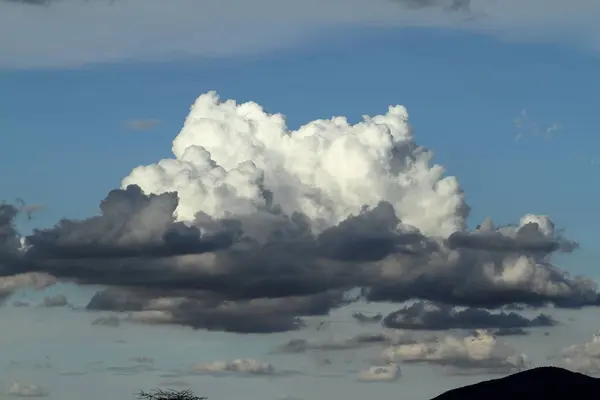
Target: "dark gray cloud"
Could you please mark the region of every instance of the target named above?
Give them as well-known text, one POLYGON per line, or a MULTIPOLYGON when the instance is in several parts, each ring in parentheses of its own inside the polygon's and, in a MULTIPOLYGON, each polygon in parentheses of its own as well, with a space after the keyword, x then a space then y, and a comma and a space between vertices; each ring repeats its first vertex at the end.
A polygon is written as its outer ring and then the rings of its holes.
POLYGON ((154 359, 150 357, 144 356, 135 356, 137 357, 133 357, 131 360, 137 363, 144 364, 150 364, 154 363, 154 359))
MULTIPOLYGON (((172 323, 207 329, 241 332, 273 332, 297 329, 303 326, 301 316, 322 315, 353 300, 344 294, 349 289, 362 287, 362 296, 371 301, 402 301, 420 299, 454 305, 493 308, 515 303, 539 306, 550 303, 563 307, 577 307, 597 304, 596 284, 588 278, 570 278, 549 262, 553 252, 571 251, 577 246, 556 234, 548 219, 525 223, 520 227, 494 228, 489 220, 476 231, 452 234, 448 240, 426 236, 415 229, 403 228, 391 204, 383 202, 317 234, 312 233, 312 221, 302 214, 285 215, 279 207, 273 206, 269 191, 264 192, 266 206, 253 214, 216 219, 200 213, 190 222, 179 222, 173 217, 179 202, 177 193, 147 195, 136 186, 111 191, 100 205, 100 215, 79 221, 62 220, 53 228, 35 231, 26 239, 28 250, 24 252, 13 223, 20 209, 9 205, 0 207, 0 273, 10 280, 17 274, 30 276, 22 284, 50 283, 49 276, 85 284, 99 284, 111 287, 95 295, 86 309, 93 310, 130 312, 132 321, 152 323, 172 323)), ((449 322, 466 324, 467 318, 483 319, 485 314, 470 312, 449 322)))
POLYGON ((117 316, 112 315, 110 316, 105 316, 99 317, 95 319, 92 321, 92 325, 96 325, 112 327, 117 327, 119 326, 121 321, 120 320, 117 316))
MULTIPOLYGON (((17 4, 28 6, 50 6, 61 2, 64 0, 0 0, 0 4, 4 3, 17 4)), ((85 3, 90 1, 94 2, 103 1, 110 4, 114 4, 115 0, 80 0, 81 3, 85 3)))
POLYGON ((31 383, 27 383, 13 382, 9 390, 8 389, 8 394, 12 396, 24 398, 46 397, 49 395, 49 391, 45 388, 41 386, 31 383))
MULTIPOLYGON (((129 0, 116 2, 112 10, 108 9, 112 0, 0 0, 4 9, 0 13, 0 25, 8 32, 22 32, 13 38, 0 43, 0 68, 72 68, 96 63, 159 60, 173 60, 173 49, 192 56, 233 56, 243 54, 257 54, 274 49, 288 48, 310 39, 321 30, 350 23, 355 26, 385 26, 402 27, 411 26, 445 28, 456 26, 451 17, 464 15, 466 11, 454 12, 450 10, 466 10, 466 2, 407 0, 355 1, 350 8, 346 0, 290 2, 287 7, 272 7, 272 0, 257 0, 251 3, 241 2, 233 10, 226 3, 214 1, 210 7, 194 1, 182 1, 175 7, 161 0, 129 0), (424 18, 406 11, 418 7, 424 10, 448 10, 447 15, 428 15, 424 18), (222 16, 229 13, 238 18, 238 29, 233 30, 221 23, 222 16), (146 29, 147 24, 161 26, 164 31, 159 40, 155 40, 155 31, 146 29), (81 29, 96 24, 111 26, 111 30, 81 29), (44 3, 61 9, 60 13, 46 13, 44 3), (197 14, 201 16, 200 26, 215 35, 207 35, 199 31, 197 14), (264 10, 251 18, 242 18, 255 10, 264 10), (25 25, 30 27, 25 31, 19 28, 25 25), (81 7, 82 2, 91 6, 81 7)), ((598 28, 591 15, 597 15, 599 4, 590 1, 534 0, 520 3, 516 9, 514 3, 488 0, 492 7, 485 7, 488 1, 472 2, 469 16, 486 13, 480 22, 469 27, 476 32, 533 41, 546 40, 554 42, 576 39, 577 43, 597 49, 598 28)))
POLYGON ((507 374, 528 368, 530 364, 525 355, 517 353, 514 349, 499 341, 489 332, 489 331, 478 330, 470 337, 457 337, 449 335, 430 340, 422 341, 416 344, 401 345, 387 348, 380 357, 387 362, 424 363, 443 366, 446 372, 450 374, 507 374))
POLYGON ((434 304, 423 302, 417 302, 389 314, 382 320, 385 327, 397 329, 433 330, 464 329, 486 329, 497 328, 508 329, 534 327, 550 327, 559 323, 548 315, 540 313, 537 317, 530 319, 513 312, 502 312, 493 313, 485 309, 469 308, 458 310, 450 305, 434 304))

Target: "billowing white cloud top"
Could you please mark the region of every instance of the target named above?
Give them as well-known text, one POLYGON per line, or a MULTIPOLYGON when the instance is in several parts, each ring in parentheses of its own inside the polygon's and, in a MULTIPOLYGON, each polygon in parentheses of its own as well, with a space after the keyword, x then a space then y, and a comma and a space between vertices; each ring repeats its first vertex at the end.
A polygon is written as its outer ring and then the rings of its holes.
POLYGON ((275 368, 271 364, 252 359, 236 359, 232 361, 217 361, 206 364, 199 364, 192 367, 192 372, 207 373, 238 373, 260 375, 269 375, 275 373, 275 368))
POLYGON ((147 193, 179 192, 180 202, 176 212, 180 220, 193 220, 196 213, 201 211, 215 217, 249 214, 264 206, 264 190, 273 192, 273 201, 289 216, 295 211, 303 212, 314 222, 313 229, 319 231, 337 224, 351 214, 358 214, 365 205, 373 207, 383 200, 390 201, 403 223, 414 226, 426 234, 444 236, 465 227, 466 206, 461 188, 454 177, 444 177, 444 168, 431 163, 432 153, 416 145, 408 121, 407 110, 402 106, 389 107, 388 114, 365 118, 363 122, 351 126, 344 117, 312 121, 295 131, 288 130, 283 115, 266 113, 259 104, 251 102, 239 104, 231 100, 221 102, 215 92, 208 92, 196 100, 179 135, 173 141, 174 159, 166 159, 152 165, 136 167, 122 182, 122 187, 136 183, 147 193))

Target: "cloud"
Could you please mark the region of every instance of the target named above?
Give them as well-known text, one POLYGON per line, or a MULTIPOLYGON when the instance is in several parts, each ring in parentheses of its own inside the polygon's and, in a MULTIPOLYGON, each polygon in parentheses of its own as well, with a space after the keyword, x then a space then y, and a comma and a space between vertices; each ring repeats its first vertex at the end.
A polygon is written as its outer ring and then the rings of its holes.
POLYGON ((162 387, 168 388, 179 387, 189 387, 191 386, 189 382, 184 380, 174 379, 168 379, 170 380, 165 380, 160 383, 161 388, 162 387))
POLYGON ((357 312, 352 314, 352 317, 357 321, 362 324, 371 323, 379 323, 383 319, 383 315, 379 313, 378 313, 374 315, 367 315, 363 313, 359 312, 357 312))
POLYGON ((252 359, 236 359, 232 361, 216 361, 211 363, 194 365, 191 369, 192 372, 199 373, 228 373, 254 375, 275 375, 276 371, 273 365, 252 359))
POLYGON ((44 302, 43 303, 44 307, 63 307, 67 305, 68 305, 68 300, 66 296, 61 294, 58 294, 54 296, 48 296, 44 298, 44 302))
POLYGON ((136 375, 144 372, 155 371, 156 369, 151 366, 147 364, 136 364, 138 365, 126 366, 116 366, 106 367, 106 371, 112 372, 116 375, 121 376, 127 376, 136 375))
MULTIPOLYGON (((550 315, 540 314, 531 320, 514 312, 505 312, 493 313, 485 309, 469 308, 458 310, 450 305, 434 304, 423 302, 417 302, 387 315, 383 321, 384 326, 395 329, 437 330, 460 329, 509 329, 529 327, 550 327, 558 324, 550 315)), ((512 331, 501 331, 501 333, 507 333, 512 331)))
POLYGON ((241 332, 279 332, 304 327, 302 316, 325 315, 332 309, 356 300, 403 302, 412 298, 471 307, 494 308, 516 303, 538 306, 550 303, 563 308, 598 305, 597 284, 587 277, 571 277, 551 263, 553 254, 576 251, 577 243, 566 238, 548 216, 527 214, 515 225, 497 227, 487 218, 474 232, 465 228, 470 208, 457 178, 445 175, 443 167, 433 163, 433 153, 415 143, 406 108, 392 105, 386 114, 370 117, 352 126, 344 116, 310 122, 296 131, 287 129, 283 115, 266 113, 258 104, 223 101, 212 91, 197 98, 179 135, 173 140, 173 158, 136 168, 124 178, 120 189, 112 190, 100 204, 100 214, 80 221, 62 220, 51 229, 35 230, 26 238, 19 237, 13 225, 18 209, 7 205, 0 223, 6 233, 0 240, 0 274, 7 276, 41 276, 50 284, 53 278, 85 284, 110 286, 94 295, 87 310, 128 312, 130 321, 155 324, 170 323, 214 330, 241 332), (351 295, 350 289, 361 288, 361 296, 351 295))
POLYGON ((463 338, 448 336, 434 342, 426 342, 415 344, 408 344, 391 347, 385 350, 380 357, 387 362, 426 363, 444 366, 447 373, 452 374, 477 374, 481 373, 492 374, 509 374, 526 368, 530 365, 525 355, 517 353, 505 344, 496 340, 492 335, 485 331, 478 330, 475 335, 463 338))
POLYGON ((586 0, 531 0, 525 3, 521 1, 463 0, 342 0, 291 2, 268 0, 254 0, 252 4, 233 0, 212 0, 201 4, 194 0, 173 0, 167 4, 160 0, 76 1, 40 0, 46 7, 23 6, 23 1, 0 1, 0 68, 74 67, 89 64, 115 62, 184 59, 191 56, 208 57, 224 57, 265 52, 278 49, 313 45, 325 31, 346 30, 350 27, 414 27, 459 29, 498 36, 504 38, 538 41, 573 42, 598 49, 600 32, 595 19, 600 7, 597 2, 586 0), (469 18, 464 18, 467 8, 469 18), (222 24, 225 19, 232 23, 222 24))
POLYGON ((515 137, 516 142, 526 136, 533 136, 540 137, 543 139, 551 139, 555 134, 563 129, 562 124, 555 122, 546 126, 541 125, 530 117, 527 109, 523 109, 521 112, 519 117, 514 120, 514 124, 517 129, 517 133, 515 137))
POLYGON ((26 384, 17 382, 13 382, 7 394, 18 397, 45 397, 49 395, 49 392, 44 388, 40 386, 30 383, 26 384))
MULTIPOLYGON (((0 277, 0 301, 5 300, 16 291, 24 287, 31 287, 38 290, 44 289, 56 283, 58 281, 53 276, 43 273, 28 272, 9 276, 0 277)), ((0 261, 0 268, 2 267, 1 260, 0 261)), ((0 258, 2 255, 0 252, 0 258)))
MULTIPOLYGON (((46 7, 55 5, 59 3, 64 0, 0 0, 0 5, 3 3, 7 3, 18 4, 28 6, 46 6, 46 7)), ((114 4, 115 0, 105 0, 109 4, 114 4)), ((81 0, 81 3, 85 3, 88 0, 81 0)), ((97 1, 99 0, 94 0, 97 1)))
POLYGON ((449 11, 458 11, 465 12, 470 11, 471 0, 392 0, 403 6, 410 9, 442 8, 449 11))
POLYGON ((137 357, 133 357, 131 360, 137 363, 146 364, 150 364, 154 363, 154 359, 146 356, 135 356, 137 357))
POLYGON ((397 380, 400 376, 400 369, 397 365, 393 364, 392 365, 374 366, 368 368, 359 372, 357 379, 362 382, 388 382, 397 380))
POLYGON ((106 326, 111 327, 117 327, 119 326, 121 321, 120 320, 117 316, 112 315, 110 316, 105 316, 99 317, 95 319, 92 321, 92 325, 106 326))
POLYGON ((155 119, 134 119, 129 121, 128 120, 127 125, 130 129, 138 131, 142 131, 149 130, 157 126, 160 122, 159 120, 155 119))
POLYGON ((600 333, 594 335, 592 339, 588 342, 580 345, 573 345, 566 348, 562 351, 557 360, 559 365, 576 372, 583 373, 594 376, 600 376, 600 333))
POLYGON ((277 347, 276 352, 291 353, 300 353, 308 351, 315 351, 319 352, 328 351, 336 351, 360 348, 371 345, 388 345, 411 344, 419 343, 417 338, 411 335, 401 331, 388 331, 390 332, 369 333, 365 333, 354 336, 350 338, 338 340, 331 340, 323 342, 314 342, 303 339, 291 339, 282 345, 277 347))

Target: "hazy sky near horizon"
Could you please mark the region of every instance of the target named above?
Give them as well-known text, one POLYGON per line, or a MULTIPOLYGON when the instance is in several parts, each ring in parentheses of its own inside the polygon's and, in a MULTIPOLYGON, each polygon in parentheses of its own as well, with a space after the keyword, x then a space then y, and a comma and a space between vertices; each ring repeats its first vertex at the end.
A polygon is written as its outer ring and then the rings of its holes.
MULTIPOLYGON (((516 284, 526 302, 534 303, 537 295, 586 303, 592 281, 599 281, 597 231, 600 160, 597 111, 600 100, 600 3, 590 0, 472 1, 253 1, 129 0, 103 1, 49 0, 42 5, 0 0, 0 169, 0 199, 33 205, 31 219, 22 214, 14 221, 21 235, 52 227, 63 218, 79 220, 98 215, 100 202, 113 190, 134 182, 147 193, 179 192, 178 219, 189 221, 198 210, 217 220, 231 211, 255 240, 275 240, 266 233, 284 236, 286 223, 271 233, 272 220, 255 217, 266 186, 286 215, 301 210, 315 233, 335 227, 366 204, 372 208, 381 200, 388 201, 401 221, 419 229, 431 257, 417 265, 391 250, 385 261, 352 260, 369 272, 374 265, 397 279, 394 261, 420 268, 434 281, 431 287, 408 286, 422 297, 481 305, 466 271, 445 282, 443 269, 481 272, 491 292, 516 284), (544 236, 533 239, 568 246, 570 251, 550 250, 541 257, 520 246, 518 229, 501 231, 517 250, 498 249, 492 242, 458 251, 443 242, 454 231, 472 230, 489 216, 497 226, 537 221, 544 236), (425 146, 453 180, 443 180, 416 146, 425 146), (549 234, 543 218, 520 220, 525 214, 548 215, 556 226, 549 234), (549 262, 572 275, 561 279, 551 273, 549 262), (414 162, 405 166, 389 141, 414 162), (493 264, 499 273, 492 280, 485 265, 493 264), (356 126, 363 115, 380 116, 356 126), (284 138, 289 134, 308 139, 295 142, 284 138), (570 279, 580 273, 591 280, 570 279)), ((523 327, 530 334, 501 336, 471 349, 463 340, 473 329, 408 330, 424 348, 412 363, 398 355, 401 375, 397 382, 358 382, 359 371, 385 362, 382 353, 391 342, 356 345, 351 339, 359 333, 381 333, 379 324, 361 325, 350 316, 353 311, 388 314, 407 305, 403 302, 362 302, 331 310, 329 315, 306 317, 307 326, 297 331, 256 334, 198 330, 176 324, 144 324, 127 320, 128 313, 92 312, 83 309, 103 286, 62 283, 37 291, 5 274, 4 244, 0 241, 0 298, 9 293, 0 311, 3 326, 0 338, 0 396, 11 391, 59 400, 129 398, 139 389, 190 387, 211 400, 224 398, 279 399, 363 398, 367 396, 400 396, 425 400, 455 386, 486 379, 524 354, 532 364, 566 364, 594 374, 600 373, 599 344, 590 340, 599 327, 600 308, 515 310, 531 319, 543 311, 557 319, 557 326, 523 327), (275 371, 259 374, 189 372, 193 365, 248 358, 272 365, 275 371), (273 350, 294 338, 305 338, 315 348, 295 353, 278 353, 273 350), (121 317, 117 327, 93 323, 100 315, 121 317), (59 303, 64 294, 72 307, 43 307, 44 297, 59 303), (553 357, 572 344, 569 357, 553 357), (346 343, 346 349, 331 350, 331 343, 346 343)), ((122 238, 111 221, 68 234, 68 224, 55 229, 66 242, 80 236, 88 244, 122 238)), ((144 232, 162 232, 171 203, 166 197, 132 222, 144 232)), ((40 268, 65 278, 98 279, 97 272, 115 258, 84 266, 75 277, 67 254, 63 265, 42 262, 40 268)), ((271 313, 285 324, 289 305, 257 302, 240 311, 271 313)), ((275 270, 255 267, 253 274, 241 274, 237 286, 267 277, 275 270)), ((455 328, 458 320, 443 310, 429 321, 455 328)), ((182 310, 155 297, 144 309, 182 310)), ((380 241, 381 226, 364 222, 360 230, 380 241)), ((194 255, 174 254, 175 267, 191 267, 194 255)), ((496 327, 522 327, 515 318, 491 324, 496 327)), ((101 278, 118 286, 118 274, 109 271, 101 278)), ((197 324, 206 326, 211 311, 203 308, 197 324)), ((211 268, 211 250, 195 262, 211 268)), ((153 272, 143 272, 138 280, 152 286, 153 272)), ((135 279, 120 260, 123 280, 135 279)), ((317 257, 316 264, 328 272, 332 264, 317 257)), ((166 318, 164 314, 138 315, 138 319, 166 318)), ((128 225, 130 238, 146 237, 128 225)), ((332 284, 314 270, 308 277, 332 284)), ((411 229, 399 224, 398 231, 407 238, 411 229)), ((109 213, 121 220, 130 209, 109 213)), ((237 272, 234 258, 225 258, 228 267, 237 272)), ((491 321, 477 313, 472 320, 491 321)), ((43 245, 51 236, 36 236, 43 245)))

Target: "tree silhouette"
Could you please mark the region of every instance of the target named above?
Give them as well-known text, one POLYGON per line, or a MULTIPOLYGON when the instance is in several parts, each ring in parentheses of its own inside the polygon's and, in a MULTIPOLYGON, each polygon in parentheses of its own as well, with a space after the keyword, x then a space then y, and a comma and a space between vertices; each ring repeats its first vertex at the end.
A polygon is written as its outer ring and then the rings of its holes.
POLYGON ((188 389, 179 391, 175 390, 171 390, 155 389, 155 390, 148 392, 141 391, 136 397, 140 400, 205 400, 208 398, 204 397, 195 396, 192 391, 188 389))

